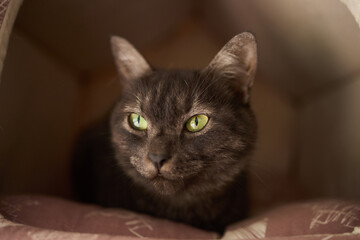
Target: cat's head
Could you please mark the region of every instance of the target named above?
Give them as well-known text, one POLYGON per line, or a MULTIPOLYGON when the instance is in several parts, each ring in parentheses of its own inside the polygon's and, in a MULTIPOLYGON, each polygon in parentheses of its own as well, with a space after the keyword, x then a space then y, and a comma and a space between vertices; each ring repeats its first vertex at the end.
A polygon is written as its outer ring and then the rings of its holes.
POLYGON ((187 193, 192 194, 199 194, 218 191, 241 174, 246 166, 255 143, 256 135, 256 121, 249 104, 250 92, 254 79, 257 63, 256 43, 252 33, 243 33, 234 37, 223 47, 206 68, 200 71, 186 70, 153 70, 146 61, 129 42, 119 37, 112 37, 111 42, 116 65, 123 85, 123 95, 113 110, 111 120, 112 141, 118 164, 133 181, 152 192, 164 195, 187 193))

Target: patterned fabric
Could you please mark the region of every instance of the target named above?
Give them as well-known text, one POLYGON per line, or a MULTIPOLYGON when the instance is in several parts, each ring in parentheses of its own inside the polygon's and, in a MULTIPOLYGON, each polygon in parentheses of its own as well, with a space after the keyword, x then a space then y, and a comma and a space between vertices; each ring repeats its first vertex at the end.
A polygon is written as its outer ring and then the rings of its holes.
POLYGON ((360 204, 353 202, 342 201, 336 200, 321 201, 304 203, 299 203, 281 207, 256 218, 235 224, 229 227, 225 234, 224 239, 228 240, 263 239, 267 239, 277 237, 286 237, 298 239, 348 239, 346 236, 353 236, 349 239, 360 239, 360 204))
POLYGON ((7 9, 7 8, 9 4, 10 0, 0 0, 0 27, 1 29, 2 25, 7 9))
MULTIPOLYGON (((34 196, 14 196, 3 198, 0 202, 0 239, 29 240, 55 240, 59 239, 80 240, 84 239, 97 240, 115 240, 144 238, 151 239, 215 239, 219 236, 214 233, 200 230, 186 225, 152 217, 120 209, 107 209, 92 205, 82 204, 57 198, 34 196)), ((283 240, 287 239, 294 240, 360 240, 360 203, 332 200, 302 203, 284 206, 256 217, 229 226, 221 240, 248 240, 252 239, 273 240, 283 240)))
MULTIPOLYGON (((21 229, 28 229, 33 235, 40 236, 52 232, 51 234, 60 238, 62 233, 77 232, 76 236, 91 236, 96 239, 105 239, 99 236, 109 235, 134 238, 157 238, 180 239, 214 239, 218 236, 215 233, 203 231, 183 224, 177 223, 162 219, 153 218, 153 217, 120 209, 107 209, 92 205, 82 204, 61 199, 46 197, 21 196, 19 197, 8 197, 3 199, 0 203, 0 213, 3 217, 0 221, 0 239, 17 239, 2 237, 10 232, 17 232, 21 229), (47 229, 46 233, 38 230, 47 229)), ((36 239, 40 240, 49 238, 31 237, 18 239, 36 239)), ((72 239, 74 238, 63 238, 66 239, 72 239)), ((83 239, 80 237, 75 239, 83 239)), ((55 236, 54 239, 59 239, 55 236)))

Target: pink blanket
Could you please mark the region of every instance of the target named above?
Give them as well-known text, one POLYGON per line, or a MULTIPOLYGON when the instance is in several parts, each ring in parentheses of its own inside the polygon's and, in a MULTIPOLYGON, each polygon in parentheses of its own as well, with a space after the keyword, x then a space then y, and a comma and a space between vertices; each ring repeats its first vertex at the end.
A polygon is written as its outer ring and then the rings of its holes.
MULTIPOLYGON (((203 231, 186 225, 152 217, 120 209, 107 209, 92 205, 88 205, 57 198, 41 196, 11 196, 2 198, 0 202, 0 239, 43 240, 71 239, 78 240, 86 239, 107 240, 133 239, 137 238, 162 239, 214 239, 220 237, 215 233, 203 231)), ((334 240, 339 239, 360 239, 360 204, 335 200, 308 202, 284 206, 256 217, 229 226, 222 239, 230 239, 302 239, 311 240, 330 239, 334 240)))

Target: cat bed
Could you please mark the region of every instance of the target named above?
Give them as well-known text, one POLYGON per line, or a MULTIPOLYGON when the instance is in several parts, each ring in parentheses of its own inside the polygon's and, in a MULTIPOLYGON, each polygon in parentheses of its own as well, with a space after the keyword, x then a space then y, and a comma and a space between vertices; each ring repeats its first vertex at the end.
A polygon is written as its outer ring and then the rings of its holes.
MULTIPOLYGON (((1 73, 6 53, 9 38, 12 28, 14 22, 18 11, 22 2, 22 0, 0 0, 0 75, 1 77, 1 73)), ((1 82, 1 78, 0 77, 0 82, 1 82)))
MULTIPOLYGON (((152 239, 215 239, 219 237, 216 233, 203 231, 186 225, 152 217, 120 209, 107 209, 92 205, 78 203, 63 199, 44 196, 10 196, 1 198, 0 205, 0 239, 34 239, 38 240, 49 239, 73 239, 80 240, 84 239, 113 240, 145 238, 152 239)), ((254 218, 230 225, 224 234, 223 239, 304 239, 310 240, 325 239, 360 239, 360 204, 352 202, 333 200, 299 203, 281 207, 254 218)))

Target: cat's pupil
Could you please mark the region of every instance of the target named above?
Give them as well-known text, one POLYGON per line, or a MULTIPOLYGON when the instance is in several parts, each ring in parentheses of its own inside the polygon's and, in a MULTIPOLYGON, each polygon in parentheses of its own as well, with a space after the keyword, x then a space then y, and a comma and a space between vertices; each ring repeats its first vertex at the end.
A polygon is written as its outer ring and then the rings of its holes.
POLYGON ((139 125, 140 123, 140 116, 138 116, 137 121, 139 125))
POLYGON ((195 117, 195 121, 196 127, 198 124, 198 119, 199 118, 195 117))

